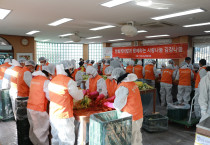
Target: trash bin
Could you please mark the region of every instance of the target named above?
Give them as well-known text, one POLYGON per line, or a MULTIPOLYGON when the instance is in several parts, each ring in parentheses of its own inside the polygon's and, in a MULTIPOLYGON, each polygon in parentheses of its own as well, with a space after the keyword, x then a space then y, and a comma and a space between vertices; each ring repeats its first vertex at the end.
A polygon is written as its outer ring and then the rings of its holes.
POLYGON ((4 121, 5 121, 9 120, 14 119, 14 115, 13 113, 11 101, 9 93, 9 90, 7 89, 3 90, 1 92, 1 103, 0 108, 1 106, 1 110, 0 112, 1 116, 0 118, 4 121))
POLYGON ((129 114, 129 113, 118 111, 114 110, 116 111, 112 111, 101 113, 97 113, 90 116, 89 138, 89 145, 131 145, 132 131, 132 115, 129 114))

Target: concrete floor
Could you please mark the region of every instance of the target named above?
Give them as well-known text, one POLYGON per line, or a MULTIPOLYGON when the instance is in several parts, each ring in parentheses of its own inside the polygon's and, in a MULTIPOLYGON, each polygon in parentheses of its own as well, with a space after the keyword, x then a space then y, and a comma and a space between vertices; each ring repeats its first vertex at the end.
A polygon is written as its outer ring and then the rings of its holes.
MULTIPOLYGON (((143 130, 142 129, 143 143, 145 145, 192 145, 194 144, 195 136, 195 127, 193 127, 189 129, 184 129, 186 128, 182 125, 177 124, 173 123, 169 123, 168 131, 155 133, 149 133, 143 130)), ((17 140, 16 125, 15 121, 11 121, 7 122, 0 122, 0 145, 15 145, 17 144, 17 140)), ((164 115, 166 114, 166 112, 164 108, 157 107, 157 111, 164 115)))

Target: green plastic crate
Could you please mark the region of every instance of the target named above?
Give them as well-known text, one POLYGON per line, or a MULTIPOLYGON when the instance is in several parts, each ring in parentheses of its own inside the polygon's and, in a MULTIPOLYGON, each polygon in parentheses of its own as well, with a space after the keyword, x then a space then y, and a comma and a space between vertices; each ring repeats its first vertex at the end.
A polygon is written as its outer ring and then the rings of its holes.
POLYGON ((154 114, 150 115, 145 115, 143 121, 143 127, 142 125, 143 129, 144 129, 149 132, 155 132, 164 131, 168 130, 168 117, 164 116, 160 114, 154 114))
POLYGON ((0 118, 4 121, 10 120, 14 119, 14 113, 13 115, 12 105, 9 93, 9 90, 2 90, 1 93, 1 103, 0 108, 1 106, 1 110, 0 112, 1 116, 0 118))
POLYGON ((188 114, 188 109, 168 109, 167 111, 167 115, 169 119, 180 120, 185 120, 183 119, 187 118, 188 114))
POLYGON ((89 138, 89 145, 131 145, 132 129, 132 115, 129 114, 124 112, 118 111, 114 110, 116 111, 111 111, 107 112, 94 114, 90 116, 89 138))

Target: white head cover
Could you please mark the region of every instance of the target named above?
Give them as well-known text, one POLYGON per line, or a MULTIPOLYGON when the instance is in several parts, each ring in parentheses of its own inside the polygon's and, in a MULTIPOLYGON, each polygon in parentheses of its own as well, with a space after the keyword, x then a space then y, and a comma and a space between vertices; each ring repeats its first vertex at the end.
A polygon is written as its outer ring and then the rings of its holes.
POLYGON ((170 64, 168 64, 166 68, 169 69, 173 69, 173 66, 170 64))
POLYGON ((96 69, 94 67, 90 66, 88 66, 86 70, 86 74, 94 75, 92 76, 94 77, 98 74, 96 69))
POLYGON ((114 67, 110 66, 105 69, 105 74, 108 75, 112 74, 112 72, 114 69, 114 67))
POLYGON ((112 75, 112 78, 116 79, 116 80, 121 76, 126 73, 122 68, 115 68, 112 72, 111 77, 112 75))
POLYGON ((128 74, 128 76, 122 81, 125 82, 132 82, 137 80, 138 78, 136 74, 130 73, 132 74, 128 74))
POLYGON ((11 61, 8 57, 7 59, 5 59, 4 63, 8 63, 6 62, 11 63, 11 61))
POLYGON ((46 61, 48 60, 44 57, 40 57, 39 60, 40 61, 46 61))
POLYGON ((166 64, 164 63, 161 64, 162 67, 166 67, 166 64))
POLYGON ((72 59, 73 60, 69 61, 70 65, 70 68, 72 68, 76 69, 76 60, 72 59))
POLYGON ((183 62, 182 62, 180 67, 183 68, 187 68, 188 66, 188 65, 185 61, 183 62))
POLYGON ((71 67, 71 65, 70 61, 66 60, 62 61, 60 63, 61 65, 62 63, 65 70, 67 69, 70 69, 71 67))
POLYGON ((25 63, 26 61, 26 59, 25 58, 21 58, 19 61, 19 63, 25 63))
POLYGON ((134 66, 135 62, 132 60, 130 60, 129 63, 129 65, 134 66))
POLYGON ((26 67, 27 65, 31 65, 35 67, 36 65, 34 61, 33 60, 29 60, 25 62, 26 67))
POLYGON ((195 63, 193 65, 193 69, 199 69, 199 64, 195 63))
POLYGON ((19 62, 14 59, 12 59, 12 65, 15 66, 21 66, 19 62))
POLYGON ((53 64, 49 64, 48 66, 44 66, 43 65, 42 70, 44 70, 51 74, 52 75, 54 75, 55 71, 55 67, 57 67, 53 64))
POLYGON ((171 58, 168 62, 170 63, 168 64, 174 64, 174 62, 171 58))
POLYGON ((137 65, 142 65, 142 61, 140 60, 138 60, 137 65))
POLYGON ((60 65, 56 65, 57 75, 61 74, 62 75, 66 75, 67 77, 67 74, 64 69, 63 64, 58 64, 60 65))

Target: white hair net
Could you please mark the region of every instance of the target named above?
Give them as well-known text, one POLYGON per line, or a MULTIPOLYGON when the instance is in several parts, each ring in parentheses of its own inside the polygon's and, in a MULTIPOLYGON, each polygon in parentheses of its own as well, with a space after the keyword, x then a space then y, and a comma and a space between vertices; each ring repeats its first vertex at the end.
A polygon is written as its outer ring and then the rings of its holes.
POLYGON ((112 74, 112 72, 114 69, 114 67, 110 66, 105 69, 105 74, 108 75, 112 74))
POLYGON ((157 62, 155 60, 151 60, 151 64, 152 62, 153 64, 157 62))
POLYGON ((100 61, 99 59, 98 63, 102 63, 101 59, 100 61))
POLYGON ((140 59, 137 63, 137 65, 142 65, 142 61, 140 59))
POLYGON ((95 63, 95 61, 93 60, 91 60, 91 63, 95 63))
POLYGON ((46 61, 48 60, 44 57, 40 57, 39 60, 40 61, 46 61))
POLYGON ((189 65, 185 62, 182 62, 180 67, 187 66, 189 65))
POLYGON ((72 68, 76 69, 76 60, 72 59, 73 60, 69 61, 70 65, 70 68, 72 68))
POLYGON ((174 62, 171 58, 168 62, 170 63, 168 64, 174 64, 174 62))
POLYGON ((90 66, 88 66, 86 70, 86 74, 91 75, 95 76, 94 77, 98 74, 97 71, 94 67, 90 66))
POLYGON ((54 64, 49 64, 48 66, 44 66, 43 65, 42 70, 44 70, 51 74, 52 75, 56 74, 55 73, 55 71, 56 65, 54 64))
POLYGON ((110 65, 115 68, 121 67, 121 65, 119 61, 115 60, 114 60, 110 62, 110 65))
POLYGON ((121 76, 126 73, 122 68, 115 68, 112 72, 111 77, 112 75, 112 78, 116 79, 116 80, 121 76))
POLYGON ((19 61, 19 63, 25 63, 26 61, 26 59, 25 58, 21 58, 19 61))
POLYGON ((164 63, 161 64, 162 67, 166 67, 166 64, 164 63))
POLYGON ((199 64, 195 63, 193 65, 193 69, 198 69, 199 68, 199 64))
POLYGON ((63 64, 58 64, 60 65, 56 65, 57 75, 61 74, 62 75, 66 75, 67 77, 67 73, 65 72, 63 64))
POLYGON ((26 67, 28 65, 36 66, 35 62, 33 60, 29 60, 25 62, 26 67))
POLYGON ((173 69, 173 66, 170 64, 169 64, 165 67, 168 69, 173 69))
POLYGON ((134 66, 135 62, 132 60, 129 61, 129 65, 130 65, 134 66))
POLYGON ((89 60, 84 61, 88 64, 90 60, 89 60))
POLYGON ((12 59, 12 65, 15 66, 21 66, 19 62, 14 59, 12 59))
POLYGON ((71 64, 70 61, 66 60, 62 61, 59 63, 63 64, 64 69, 67 70, 65 69, 70 69, 71 68, 71 64))
POLYGON ((5 59, 4 63, 9 62, 7 63, 11 63, 11 59, 10 58, 6 58, 8 59, 5 59))

